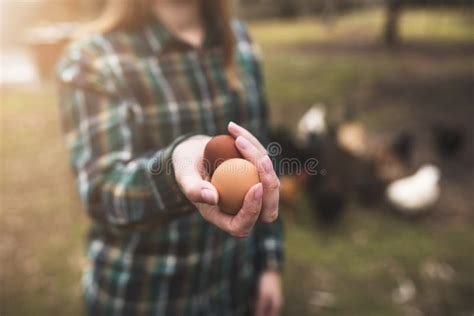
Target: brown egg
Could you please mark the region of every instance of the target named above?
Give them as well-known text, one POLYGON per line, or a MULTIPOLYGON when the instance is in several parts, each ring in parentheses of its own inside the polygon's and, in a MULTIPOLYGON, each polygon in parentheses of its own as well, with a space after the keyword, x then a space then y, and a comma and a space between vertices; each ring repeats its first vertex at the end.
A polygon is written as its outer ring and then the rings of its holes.
POLYGON ((235 215, 241 209, 245 196, 251 187, 260 181, 256 167, 250 162, 244 159, 234 158, 225 161, 216 169, 211 180, 212 183, 216 188, 219 194, 219 205, 222 211, 228 214, 235 215))
POLYGON ((226 135, 219 135, 212 138, 208 143, 205 148, 204 154, 205 164, 208 171, 211 176, 216 168, 223 162, 226 160, 234 158, 242 158, 242 157, 235 144, 235 140, 232 136, 226 135))

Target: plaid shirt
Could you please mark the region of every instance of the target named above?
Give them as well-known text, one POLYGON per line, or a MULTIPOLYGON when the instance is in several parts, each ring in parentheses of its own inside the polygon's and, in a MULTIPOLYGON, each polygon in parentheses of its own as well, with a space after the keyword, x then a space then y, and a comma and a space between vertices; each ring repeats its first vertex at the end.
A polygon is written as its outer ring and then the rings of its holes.
POLYGON ((170 162, 173 149, 192 133, 211 135, 225 133, 228 122, 232 120, 246 127, 265 143, 267 139, 268 120, 258 56, 243 25, 236 20, 233 25, 237 40, 237 65, 244 92, 236 93, 227 84, 220 47, 210 28, 203 49, 195 50, 176 38, 156 20, 152 20, 141 32, 115 32, 99 35, 91 35, 73 44, 59 65, 60 107, 65 134, 80 194, 93 223, 88 241, 88 254, 93 266, 84 274, 84 291, 89 315, 230 315, 249 314, 255 294, 256 281, 260 272, 267 269, 280 269, 282 260, 282 228, 279 220, 272 224, 257 224, 251 237, 237 240, 205 221, 178 188, 170 162))

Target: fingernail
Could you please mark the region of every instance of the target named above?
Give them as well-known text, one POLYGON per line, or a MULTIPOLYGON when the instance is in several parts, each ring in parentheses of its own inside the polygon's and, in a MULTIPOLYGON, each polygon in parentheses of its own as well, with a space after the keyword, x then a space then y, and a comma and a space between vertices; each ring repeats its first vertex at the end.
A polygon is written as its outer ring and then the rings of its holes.
POLYGON ((264 170, 268 173, 273 171, 273 164, 270 158, 268 157, 270 156, 265 156, 263 164, 264 170))
POLYGON ((228 126, 228 127, 236 132, 240 132, 242 128, 240 127, 241 126, 231 121, 228 126))
POLYGON ((239 136, 236 141, 237 145, 241 148, 244 149, 248 148, 249 144, 249 141, 244 138, 245 137, 239 136))
POLYGON ((204 202, 212 205, 216 204, 215 197, 212 191, 211 191, 207 189, 203 189, 201 192, 201 196, 204 202))
POLYGON ((263 194, 263 187, 261 183, 259 183, 257 189, 255 190, 254 197, 255 200, 260 200, 262 198, 263 194))

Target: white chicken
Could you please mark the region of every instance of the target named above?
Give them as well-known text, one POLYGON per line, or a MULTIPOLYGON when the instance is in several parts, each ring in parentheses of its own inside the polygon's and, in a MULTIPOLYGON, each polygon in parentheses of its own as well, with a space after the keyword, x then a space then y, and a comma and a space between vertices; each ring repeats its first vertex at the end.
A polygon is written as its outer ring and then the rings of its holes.
POLYGON ((386 192, 386 196, 389 202, 397 209, 401 212, 407 215, 415 215, 427 210, 436 203, 440 194, 439 180, 440 180, 441 173, 439 168, 430 164, 422 166, 414 175, 397 180, 388 185, 386 192))
POLYGON ((314 136, 318 136, 326 134, 327 130, 326 117, 326 107, 322 104, 315 104, 302 116, 298 124, 298 140, 303 143, 307 143, 312 134, 314 136))

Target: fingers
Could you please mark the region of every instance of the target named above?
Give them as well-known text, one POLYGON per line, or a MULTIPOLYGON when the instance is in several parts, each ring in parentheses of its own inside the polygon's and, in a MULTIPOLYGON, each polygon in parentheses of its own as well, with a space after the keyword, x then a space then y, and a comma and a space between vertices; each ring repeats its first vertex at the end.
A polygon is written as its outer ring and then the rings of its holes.
POLYGON ((280 181, 274 171, 272 162, 268 156, 261 159, 261 162, 257 164, 257 168, 259 175, 261 181, 265 192, 263 200, 263 205, 264 205, 260 219, 266 223, 270 223, 276 220, 278 216, 279 202, 280 185, 280 181))
POLYGON ((259 217, 262 207, 263 187, 260 182, 252 187, 247 193, 244 200, 242 208, 232 220, 230 224, 231 225, 230 229, 234 232, 238 232, 237 237, 247 237, 250 233, 255 224, 259 217))
POLYGON ((220 211, 219 207, 215 205, 203 204, 198 203, 196 206, 204 219, 226 232, 231 234, 229 228, 233 217, 227 214, 220 211))
POLYGON ((255 165, 259 162, 259 160, 266 156, 266 153, 262 153, 258 148, 245 137, 241 136, 239 136, 236 140, 236 145, 243 157, 250 161, 255 165))
POLYGON ((267 302, 266 301, 266 297, 262 296, 264 295, 259 295, 256 302, 255 309, 255 315, 258 316, 265 316, 267 302))
POLYGON ((236 144, 239 150, 245 158, 252 162, 257 168, 258 174, 264 190, 263 202, 263 206, 260 218, 264 223, 272 223, 278 216, 280 182, 273 168, 272 161, 266 153, 264 154, 243 136, 239 136, 236 141, 236 144))
POLYGON ((196 204, 201 214, 206 220, 235 237, 240 238, 248 237, 259 217, 262 205, 263 187, 260 183, 253 186, 246 195, 242 209, 239 212, 235 217, 221 212, 217 206, 205 204, 196 204))
POLYGON ((237 124, 233 122, 230 122, 228 126, 228 130, 230 134, 236 138, 240 136, 244 137, 245 138, 255 146, 262 155, 266 155, 267 151, 254 135, 244 128, 237 124))
POLYGON ((255 307, 255 315, 274 316, 279 315, 283 302, 282 296, 281 289, 280 277, 272 272, 264 272, 259 278, 257 299, 255 307))
POLYGON ((258 316, 278 316, 281 308, 281 306, 277 299, 268 293, 260 293, 255 306, 255 315, 258 316))
POLYGON ((278 303, 271 299, 270 301, 269 299, 268 310, 267 315, 270 316, 278 316, 281 308, 278 303))

